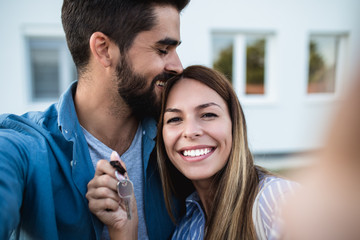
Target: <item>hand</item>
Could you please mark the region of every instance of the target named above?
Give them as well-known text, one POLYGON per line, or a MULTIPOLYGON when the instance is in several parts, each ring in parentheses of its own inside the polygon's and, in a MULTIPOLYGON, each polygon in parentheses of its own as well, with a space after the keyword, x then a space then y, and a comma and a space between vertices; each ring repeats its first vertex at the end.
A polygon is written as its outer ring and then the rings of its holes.
POLYGON ((334 113, 334 119, 330 123, 327 137, 323 147, 315 158, 316 162, 311 168, 304 172, 304 176, 301 178, 303 187, 301 191, 296 194, 284 213, 285 224, 284 229, 284 239, 288 239, 295 240, 300 239, 315 240, 360 239, 360 208, 358 207, 360 200, 360 194, 359 190, 360 177, 359 173, 360 165, 360 150, 359 146, 360 138, 360 71, 348 87, 339 105, 334 113))
MULTIPOLYGON (((137 232, 138 220, 135 196, 133 195, 131 199, 131 203, 132 219, 128 221, 124 203, 124 201, 118 196, 117 189, 117 185, 118 181, 115 175, 115 170, 107 160, 100 160, 97 164, 94 178, 88 183, 88 190, 86 197, 89 202, 89 210, 95 215, 108 227, 111 239, 131 239, 130 235, 133 239, 137 239, 137 232)), ((120 161, 126 170, 125 164, 120 159, 117 153, 113 152, 111 156, 111 161, 120 161)))

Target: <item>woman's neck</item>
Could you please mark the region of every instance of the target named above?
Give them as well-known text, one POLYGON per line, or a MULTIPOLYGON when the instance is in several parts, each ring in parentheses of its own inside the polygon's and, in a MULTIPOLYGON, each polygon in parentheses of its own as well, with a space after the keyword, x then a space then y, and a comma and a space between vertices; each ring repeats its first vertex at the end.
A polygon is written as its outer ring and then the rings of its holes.
POLYGON ((213 203, 213 191, 211 191, 211 180, 201 180, 199 181, 192 181, 195 188, 199 196, 203 207, 205 212, 206 217, 208 216, 212 207, 213 203))

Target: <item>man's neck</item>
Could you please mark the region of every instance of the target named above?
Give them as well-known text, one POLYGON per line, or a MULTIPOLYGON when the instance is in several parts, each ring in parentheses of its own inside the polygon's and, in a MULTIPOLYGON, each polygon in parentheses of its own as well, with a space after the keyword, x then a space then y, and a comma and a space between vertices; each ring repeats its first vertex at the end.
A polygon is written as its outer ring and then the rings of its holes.
POLYGON ((129 148, 137 130, 139 122, 132 114, 129 108, 119 97, 117 92, 110 88, 108 90, 106 87, 83 83, 79 81, 74 100, 76 110, 80 124, 90 133, 99 140, 110 148, 116 151, 121 155, 129 148))

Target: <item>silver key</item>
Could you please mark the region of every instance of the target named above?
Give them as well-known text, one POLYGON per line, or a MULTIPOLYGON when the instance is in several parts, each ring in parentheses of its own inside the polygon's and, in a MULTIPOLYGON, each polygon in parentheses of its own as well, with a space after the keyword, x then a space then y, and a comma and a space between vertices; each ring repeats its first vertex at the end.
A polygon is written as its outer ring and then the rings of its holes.
POLYGON ((124 201, 125 206, 128 220, 131 220, 132 217, 130 201, 134 191, 133 188, 133 184, 130 180, 126 178, 126 179, 118 181, 117 188, 118 194, 124 201))

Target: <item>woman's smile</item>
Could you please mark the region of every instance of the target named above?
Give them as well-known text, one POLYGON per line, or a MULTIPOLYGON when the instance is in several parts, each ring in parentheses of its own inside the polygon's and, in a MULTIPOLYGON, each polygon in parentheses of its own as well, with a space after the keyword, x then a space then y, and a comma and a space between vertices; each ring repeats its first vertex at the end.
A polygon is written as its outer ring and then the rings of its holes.
POLYGON ((215 147, 194 147, 190 148, 187 148, 184 150, 179 151, 185 161, 193 162, 198 161, 200 161, 207 158, 208 157, 215 151, 215 147))

